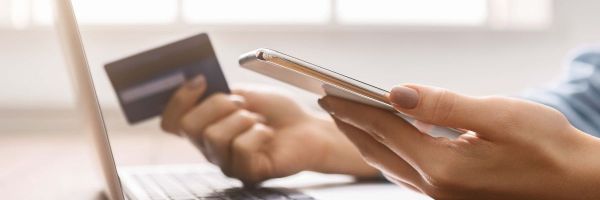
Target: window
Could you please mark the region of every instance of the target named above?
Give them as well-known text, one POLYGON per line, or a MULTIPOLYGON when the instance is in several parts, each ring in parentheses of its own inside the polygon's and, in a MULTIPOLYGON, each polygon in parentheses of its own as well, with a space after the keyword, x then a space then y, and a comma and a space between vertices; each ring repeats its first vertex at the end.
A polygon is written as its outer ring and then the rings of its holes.
MULTIPOLYGON (((177 0, 158 0, 153 1, 141 0, 104 0, 100 1, 96 0, 72 0, 79 22, 85 24, 99 25, 132 24, 166 24, 176 22, 178 14, 177 0)), ((52 0, 33 0, 32 9, 33 21, 37 24, 48 25, 52 23, 52 0)), ((25 1, 23 0, 15 0, 18 1, 25 1)))
MULTIPOLYGON (((414 26, 437 27, 473 27, 499 29, 540 29, 551 25, 551 0, 387 0, 217 0, 101 0, 72 0, 80 23, 92 26, 121 25, 162 25, 166 26, 187 25, 204 25, 219 26, 256 25, 280 25, 329 27, 360 26, 388 26, 393 27, 414 26)), ((51 0, 0 0, 0 27, 20 29, 47 26, 52 23, 51 0)))
POLYGON ((410 0, 371 0, 367 1, 361 0, 340 0, 336 2, 336 16, 340 24, 392 24, 421 25, 481 25, 485 23, 487 16, 487 2, 483 0, 420 0, 416 1, 410 0))
POLYGON ((551 15, 552 5, 549 0, 489 0, 490 4, 489 8, 490 12, 489 17, 489 25, 494 28, 503 29, 535 29, 547 27, 551 24, 551 15))
POLYGON ((211 24, 326 24, 329 20, 331 8, 331 3, 326 0, 217 0, 182 0, 182 8, 183 20, 188 23, 211 24))

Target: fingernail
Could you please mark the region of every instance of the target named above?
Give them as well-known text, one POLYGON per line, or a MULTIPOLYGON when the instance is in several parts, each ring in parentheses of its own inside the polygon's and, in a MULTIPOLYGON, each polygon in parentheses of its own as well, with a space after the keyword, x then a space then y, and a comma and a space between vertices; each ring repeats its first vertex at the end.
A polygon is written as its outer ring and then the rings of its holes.
POLYGON ((318 101, 318 103, 320 106, 321 107, 330 114, 333 115, 335 114, 331 111, 330 110, 330 105, 329 107, 328 102, 325 101, 324 98, 320 98, 318 101))
POLYGON ((186 86, 191 89, 196 89, 205 84, 206 79, 205 78, 203 75, 199 75, 197 76, 188 82, 187 82, 186 86))
POLYGON ((229 97, 231 101, 235 104, 240 107, 244 107, 246 103, 245 99, 243 99, 245 98, 239 95, 230 95, 229 97))
POLYGON ((411 88, 403 86, 396 86, 391 90, 390 95, 389 97, 392 104, 399 107, 407 109, 411 109, 416 107, 418 103, 419 99, 419 95, 417 91, 411 88))

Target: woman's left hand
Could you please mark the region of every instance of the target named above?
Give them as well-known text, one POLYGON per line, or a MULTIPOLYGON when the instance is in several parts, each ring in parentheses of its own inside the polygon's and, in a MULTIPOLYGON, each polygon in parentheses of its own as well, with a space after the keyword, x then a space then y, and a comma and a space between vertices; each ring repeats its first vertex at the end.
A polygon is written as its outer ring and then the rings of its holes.
POLYGON ((360 150, 365 160, 378 169, 391 181, 439 199, 600 199, 600 192, 597 188, 600 181, 600 143, 597 139, 582 132, 570 125, 567 119, 558 111, 540 104, 504 97, 473 97, 457 94, 443 89, 413 85, 394 87, 389 98, 397 110, 423 122, 471 131, 453 140, 445 138, 435 138, 422 133, 410 124, 388 111, 330 96, 325 97, 319 101, 322 107, 329 112, 339 128, 360 150))

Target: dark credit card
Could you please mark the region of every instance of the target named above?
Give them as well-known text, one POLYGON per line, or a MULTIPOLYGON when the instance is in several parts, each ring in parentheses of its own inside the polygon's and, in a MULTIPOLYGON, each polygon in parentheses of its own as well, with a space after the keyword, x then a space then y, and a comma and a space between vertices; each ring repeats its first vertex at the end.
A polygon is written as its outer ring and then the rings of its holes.
POLYGON ((206 78, 208 88, 199 101, 215 93, 231 93, 207 34, 200 34, 195 36, 175 42, 131 56, 106 64, 105 68, 111 83, 115 90, 120 104, 128 122, 134 124, 161 114, 174 92, 186 81, 202 73, 206 78))

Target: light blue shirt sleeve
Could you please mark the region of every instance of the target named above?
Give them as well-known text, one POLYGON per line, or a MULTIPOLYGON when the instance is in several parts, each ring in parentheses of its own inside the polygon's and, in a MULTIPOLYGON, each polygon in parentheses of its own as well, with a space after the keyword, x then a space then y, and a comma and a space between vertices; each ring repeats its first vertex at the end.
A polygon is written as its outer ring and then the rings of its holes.
POLYGON ((567 64, 567 72, 561 81, 549 88, 545 89, 535 89, 527 91, 523 96, 524 98, 538 102, 554 108, 562 112, 568 118, 572 125, 585 132, 600 138, 600 49, 589 49, 575 55, 567 64))

